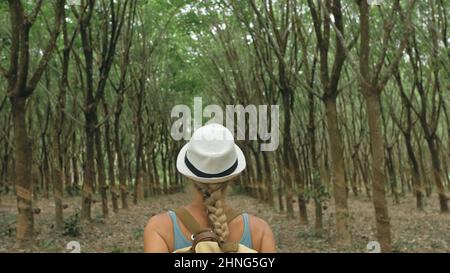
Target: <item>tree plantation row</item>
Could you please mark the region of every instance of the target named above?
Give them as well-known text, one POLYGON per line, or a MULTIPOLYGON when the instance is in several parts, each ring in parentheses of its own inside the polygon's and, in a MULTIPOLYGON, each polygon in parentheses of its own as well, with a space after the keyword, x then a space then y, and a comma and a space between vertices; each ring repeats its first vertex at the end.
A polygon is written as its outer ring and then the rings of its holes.
POLYGON ((18 246, 29 246, 34 236, 34 201, 43 198, 54 199, 54 221, 57 231, 63 229, 65 197, 78 196, 82 221, 90 222, 93 201, 101 203, 103 217, 131 208, 138 203, 153 196, 173 193, 184 189, 184 180, 176 169, 176 157, 184 142, 173 140, 170 131, 174 121, 169 112, 177 104, 193 105, 194 97, 202 97, 203 104, 232 105, 279 105, 280 145, 274 152, 260 151, 261 140, 238 140, 247 160, 247 168, 235 185, 241 192, 255 197, 320 232, 324 229, 323 215, 329 201, 334 203, 336 242, 340 248, 352 245, 350 210, 347 199, 365 195, 373 204, 377 238, 383 252, 392 250, 390 211, 406 196, 414 195, 417 210, 424 210, 428 200, 438 200, 443 221, 449 221, 448 194, 450 187, 450 57, 448 29, 449 5, 446 0, 393 0, 371 5, 365 0, 285 0, 241 1, 229 0, 195 1, 124 0, 36 1, 11 0, 0 2, 0 171, 0 195, 17 195, 17 222, 15 234, 18 246), (314 215, 307 213, 307 206, 314 206, 314 215))

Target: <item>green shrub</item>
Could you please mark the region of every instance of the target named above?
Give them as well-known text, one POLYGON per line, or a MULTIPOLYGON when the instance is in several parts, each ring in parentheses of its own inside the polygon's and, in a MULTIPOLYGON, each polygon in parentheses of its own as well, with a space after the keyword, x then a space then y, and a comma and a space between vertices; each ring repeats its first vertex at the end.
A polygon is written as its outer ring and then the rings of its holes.
POLYGON ((77 237, 81 234, 80 219, 80 211, 78 210, 76 210, 74 214, 67 218, 64 222, 64 229, 63 234, 64 236, 77 237))
POLYGON ((15 228, 16 222, 15 215, 10 214, 12 215, 7 215, 3 216, 3 214, 0 218, 0 236, 3 237, 11 237, 15 236, 15 228))

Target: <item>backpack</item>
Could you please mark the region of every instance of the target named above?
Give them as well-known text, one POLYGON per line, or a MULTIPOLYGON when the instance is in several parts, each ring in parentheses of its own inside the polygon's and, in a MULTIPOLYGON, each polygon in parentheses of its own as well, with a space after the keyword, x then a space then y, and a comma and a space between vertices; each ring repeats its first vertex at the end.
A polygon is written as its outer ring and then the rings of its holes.
MULTIPOLYGON (((225 243, 221 242, 217 234, 213 232, 213 230, 209 228, 203 228, 185 208, 181 207, 175 210, 176 215, 193 236, 191 236, 192 246, 187 247, 176 250, 174 253, 257 253, 257 251, 237 242, 225 243)), ((227 222, 229 223, 242 213, 229 208, 226 212, 227 222)))

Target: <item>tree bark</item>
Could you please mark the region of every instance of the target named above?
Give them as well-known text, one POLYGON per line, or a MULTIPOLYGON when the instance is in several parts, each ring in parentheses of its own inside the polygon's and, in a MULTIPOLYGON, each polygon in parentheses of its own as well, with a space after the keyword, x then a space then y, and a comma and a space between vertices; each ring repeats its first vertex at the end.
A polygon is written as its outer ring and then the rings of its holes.
POLYGON ((439 155, 434 138, 428 138, 427 141, 428 146, 430 153, 434 179, 436 186, 439 198, 440 210, 443 213, 447 213, 449 212, 448 203, 449 198, 446 196, 445 191, 444 183, 443 183, 441 175, 441 171, 439 155))
POLYGON ((85 116, 86 123, 85 125, 86 149, 84 177, 83 181, 82 192, 81 218, 84 221, 91 221, 91 207, 93 192, 93 182, 95 179, 94 142, 95 130, 95 118, 93 113, 86 111, 85 116))
POLYGON ((366 96, 366 104, 368 117, 370 136, 370 140, 372 159, 372 184, 373 200, 375 211, 377 234, 377 238, 381 246, 382 252, 391 252, 391 241, 390 222, 386 200, 386 195, 385 191, 386 179, 384 171, 385 162, 384 151, 384 147, 385 147, 381 129, 381 120, 380 122, 381 112, 378 91, 371 91, 369 95, 366 96))
POLYGON ((291 109, 292 95, 291 91, 287 88, 282 91, 284 110, 284 130, 283 137, 284 135, 283 146, 283 152, 284 178, 284 182, 286 193, 286 209, 288 218, 292 219, 294 218, 293 199, 293 180, 298 178, 294 178, 292 158, 292 146, 293 144, 291 140, 291 109))
POLYGON ((13 97, 11 100, 13 113, 14 129, 14 144, 15 148, 14 152, 15 160, 15 189, 17 197, 17 205, 18 211, 17 220, 16 239, 19 246, 25 246, 31 243, 33 236, 34 221, 32 208, 31 183, 32 178, 31 176, 32 154, 30 139, 27 132, 26 119, 26 97, 13 97))
MULTIPOLYGON (((114 213, 118 213, 118 196, 119 196, 116 183, 115 170, 114 172, 115 166, 115 165, 113 153, 111 145, 110 127, 110 123, 108 118, 105 123, 105 133, 104 135, 106 151, 108 163, 108 175, 110 186, 110 191, 113 209, 114 213)), ((105 112, 105 115, 109 115, 108 107, 105 100, 103 104, 105 112)))
POLYGON ((336 210, 336 219, 337 243, 341 246, 349 246, 351 243, 351 237, 348 220, 349 218, 349 214, 347 200, 346 186, 344 174, 344 165, 343 156, 342 137, 339 131, 337 111, 336 98, 327 96, 324 100, 326 111, 328 137, 330 141, 329 147, 331 156, 331 171, 332 173, 331 178, 333 186, 333 193, 336 210))
POLYGON ((108 187, 106 183, 105 165, 104 162, 103 148, 101 140, 101 132, 100 128, 96 128, 95 133, 96 160, 97 171, 98 175, 98 179, 99 189, 101 197, 102 203, 102 208, 103 218, 107 218, 109 213, 108 206, 108 202, 107 193, 108 187))
POLYGON ((416 205, 417 209, 422 210, 423 210, 424 206, 423 197, 423 191, 422 189, 420 176, 419 165, 415 155, 413 145, 412 147, 411 135, 407 133, 408 134, 404 134, 406 148, 412 172, 411 177, 412 182, 416 199, 416 205))
POLYGON ((387 149, 387 167, 390 179, 391 192, 394 198, 394 202, 395 204, 399 204, 400 203, 397 188, 397 181, 395 169, 392 152, 392 146, 388 146, 387 149))

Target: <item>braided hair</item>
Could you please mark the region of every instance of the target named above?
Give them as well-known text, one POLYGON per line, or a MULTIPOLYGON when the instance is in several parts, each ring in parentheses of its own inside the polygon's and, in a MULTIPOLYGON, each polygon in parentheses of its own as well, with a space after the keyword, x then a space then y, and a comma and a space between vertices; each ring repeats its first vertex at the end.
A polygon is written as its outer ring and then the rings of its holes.
POLYGON ((203 202, 207 209, 207 214, 212 230, 215 232, 222 242, 226 242, 229 234, 229 229, 227 219, 225 212, 224 196, 228 183, 223 181, 223 183, 213 184, 194 183, 195 188, 203 194, 203 202))

